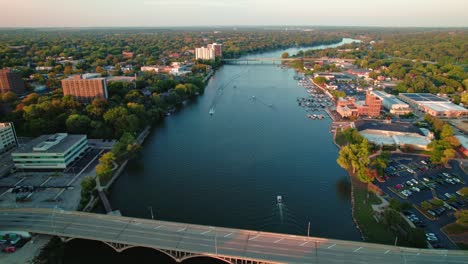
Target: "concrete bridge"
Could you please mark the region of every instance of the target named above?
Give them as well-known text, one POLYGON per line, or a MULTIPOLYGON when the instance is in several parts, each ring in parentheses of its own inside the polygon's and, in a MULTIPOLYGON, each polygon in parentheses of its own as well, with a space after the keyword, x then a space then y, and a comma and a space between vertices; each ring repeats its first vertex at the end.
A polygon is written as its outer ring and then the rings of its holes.
POLYGON ((64 241, 69 241, 73 239, 85 239, 103 242, 118 252, 135 247, 146 247, 162 252, 179 262, 192 258, 209 256, 230 263, 363 263, 466 263, 468 256, 468 251, 417 249, 350 241, 263 232, 161 221, 70 211, 66 211, 54 209, 20 208, 21 209, 0 209, 0 229, 25 231, 33 233, 50 235, 59 237, 64 241))

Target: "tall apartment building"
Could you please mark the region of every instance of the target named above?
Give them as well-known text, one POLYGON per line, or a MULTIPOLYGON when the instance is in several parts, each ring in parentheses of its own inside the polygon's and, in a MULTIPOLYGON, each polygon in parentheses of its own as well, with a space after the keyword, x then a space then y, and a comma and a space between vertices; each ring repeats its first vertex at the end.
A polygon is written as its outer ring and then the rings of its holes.
POLYGON ((215 50, 212 48, 208 48, 202 47, 200 48, 196 48, 195 52, 196 56, 196 59, 209 60, 214 60, 216 56, 215 55, 215 50))
POLYGON ((215 57, 222 57, 222 45, 217 43, 211 43, 213 44, 208 44, 207 47, 209 49, 214 49, 215 51, 215 57))
POLYGON ((102 78, 96 77, 96 75, 89 74, 87 75, 76 75, 66 79, 62 80, 62 86, 64 95, 70 95, 79 101, 83 103, 90 103, 95 98, 108 99, 108 93, 106 83, 106 79, 102 78))
POLYGON ((16 134, 13 123, 0 123, 0 153, 2 153, 11 149, 17 146, 18 142, 16 134))
POLYGON ((213 43, 212 44, 208 44, 206 48, 205 47, 197 48, 195 50, 196 59, 210 60, 214 60, 217 57, 222 57, 222 46, 221 44, 213 43))
POLYGON ((1 70, 0 71, 0 93, 5 93, 10 91, 15 93, 17 94, 21 94, 25 92, 25 86, 24 82, 21 78, 21 74, 10 70, 11 69, 3 69, 1 70))

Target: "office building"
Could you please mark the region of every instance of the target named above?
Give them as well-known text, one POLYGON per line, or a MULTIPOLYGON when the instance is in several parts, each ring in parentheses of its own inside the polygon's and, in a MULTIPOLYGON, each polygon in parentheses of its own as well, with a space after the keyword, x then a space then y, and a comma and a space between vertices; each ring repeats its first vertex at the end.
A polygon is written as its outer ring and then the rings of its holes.
POLYGON ((336 103, 336 110, 341 117, 345 117, 347 118, 351 117, 364 116, 375 117, 379 116, 382 104, 382 100, 376 96, 368 92, 367 92, 366 96, 365 101, 358 101, 353 97, 339 98, 336 103))
POLYGON ((384 92, 382 91, 373 91, 370 93, 381 99, 382 103, 382 106, 392 114, 397 115, 403 115, 411 113, 412 111, 409 105, 400 100, 395 96, 384 92))
POLYGON ((90 103, 95 98, 108 99, 108 93, 105 78, 100 78, 98 74, 85 74, 83 75, 76 75, 66 79, 62 80, 63 95, 70 95, 79 101, 83 103, 90 103))
POLYGON ((417 109, 425 112, 432 116, 441 117, 451 118, 455 118, 464 116, 468 116, 468 110, 461 106, 455 104, 445 99, 429 93, 400 93, 399 96, 401 100, 407 103, 413 107, 417 109))
POLYGON ((13 92, 17 94, 22 94, 24 93, 26 89, 25 84, 21 77, 21 73, 15 72, 9 69, 3 69, 1 70, 0 71, 0 93, 13 92))
POLYGON ((88 143, 86 135, 71 135, 64 133, 58 133, 51 135, 44 135, 37 138, 25 145, 21 146, 15 151, 11 155, 16 168, 21 169, 65 169, 75 160, 86 151, 88 147, 88 143))
POLYGON ((18 142, 16 134, 13 123, 0 123, 0 153, 3 153, 17 146, 18 146, 18 142))

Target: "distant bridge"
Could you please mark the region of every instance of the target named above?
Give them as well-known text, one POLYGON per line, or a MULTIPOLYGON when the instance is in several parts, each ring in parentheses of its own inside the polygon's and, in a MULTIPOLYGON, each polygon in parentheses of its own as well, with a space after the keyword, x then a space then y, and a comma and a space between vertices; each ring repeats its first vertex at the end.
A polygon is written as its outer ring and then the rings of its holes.
POLYGON ((258 57, 260 58, 249 58, 227 59, 223 59, 223 62, 227 64, 244 64, 255 63, 255 64, 267 62, 273 62, 271 63, 282 62, 295 61, 299 60, 306 61, 313 61, 328 60, 334 62, 349 62, 351 63, 355 61, 354 59, 341 59, 323 58, 301 57, 278 58, 262 58, 258 57))
POLYGON ((273 233, 207 226, 141 219, 117 216, 51 209, 25 208, 15 209, 0 209, 0 228, 8 230, 17 230, 40 234, 58 236, 65 242, 74 239, 83 239, 103 242, 118 252, 135 247, 146 247, 162 252, 178 262, 197 257, 212 257, 228 263, 248 263, 252 264, 269 263, 389 263, 465 263, 468 258, 468 251, 452 250, 439 250, 407 248, 367 243, 273 233))

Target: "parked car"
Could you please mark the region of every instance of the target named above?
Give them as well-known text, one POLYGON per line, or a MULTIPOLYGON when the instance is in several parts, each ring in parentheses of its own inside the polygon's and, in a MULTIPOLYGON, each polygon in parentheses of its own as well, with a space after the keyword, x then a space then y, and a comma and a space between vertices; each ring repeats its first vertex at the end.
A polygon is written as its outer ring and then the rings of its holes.
POLYGON ((12 246, 8 246, 2 249, 4 250, 1 250, 5 253, 12 253, 16 252, 16 247, 12 246))
POLYGON ((423 181, 427 182, 431 181, 429 179, 424 177, 423 180, 423 181))
POLYGON ((417 187, 413 187, 410 189, 416 192, 420 192, 420 189, 417 187))
POLYGON ((430 215, 435 217, 436 215, 436 213, 435 212, 431 210, 427 210, 427 213, 430 214, 430 215))
POLYGON ((414 185, 411 181, 407 181, 406 184, 408 186, 413 186, 414 185))

